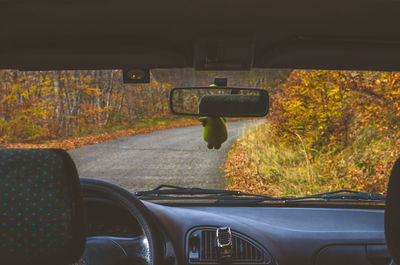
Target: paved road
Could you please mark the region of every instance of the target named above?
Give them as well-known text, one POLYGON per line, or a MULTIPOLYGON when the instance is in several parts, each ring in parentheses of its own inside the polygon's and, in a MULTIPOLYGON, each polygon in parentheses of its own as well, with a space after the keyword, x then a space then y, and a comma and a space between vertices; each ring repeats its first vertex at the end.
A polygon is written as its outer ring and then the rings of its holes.
POLYGON ((165 184, 213 188, 224 188, 225 182, 222 176, 222 167, 231 143, 248 128, 258 123, 257 121, 240 121, 227 123, 229 139, 217 150, 208 150, 202 136, 202 126, 197 126, 157 131, 152 133, 126 137, 112 141, 89 146, 69 151, 77 166, 80 177, 97 178, 107 180, 120 185, 132 191, 137 190, 151 189, 161 184, 165 184))

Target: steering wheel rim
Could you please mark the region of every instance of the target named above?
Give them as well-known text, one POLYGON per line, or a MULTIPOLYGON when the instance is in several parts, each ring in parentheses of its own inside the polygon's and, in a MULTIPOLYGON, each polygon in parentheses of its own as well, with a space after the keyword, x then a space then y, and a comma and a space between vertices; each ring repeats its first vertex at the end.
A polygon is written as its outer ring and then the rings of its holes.
POLYGON ((141 201, 132 194, 132 193, 121 187, 106 181, 94 179, 82 178, 80 180, 83 196, 88 195, 93 195, 100 198, 107 199, 119 205, 128 211, 139 223, 148 242, 149 252, 149 256, 148 265, 154 265, 161 264, 164 250, 158 224, 157 224, 153 215, 141 201))

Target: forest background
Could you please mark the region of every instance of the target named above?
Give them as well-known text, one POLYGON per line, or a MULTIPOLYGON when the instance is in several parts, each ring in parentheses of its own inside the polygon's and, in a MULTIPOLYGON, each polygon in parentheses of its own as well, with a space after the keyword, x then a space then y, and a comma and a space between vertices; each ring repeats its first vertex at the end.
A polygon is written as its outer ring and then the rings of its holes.
POLYGON ((168 103, 169 92, 172 87, 185 86, 210 85, 216 77, 227 77, 229 85, 269 89, 271 101, 271 111, 263 124, 236 141, 229 152, 225 167, 228 188, 273 195, 301 195, 343 188, 385 193, 389 171, 395 160, 400 154, 400 73, 353 71, 289 70, 271 70, 255 69, 249 72, 199 72, 192 69, 160 69, 151 71, 151 83, 136 85, 123 84, 121 70, 41 71, 29 72, 10 70, 0 70, 0 147, 59 147, 69 149, 117 138, 160 129, 198 124, 197 119, 175 116, 170 113, 168 103))

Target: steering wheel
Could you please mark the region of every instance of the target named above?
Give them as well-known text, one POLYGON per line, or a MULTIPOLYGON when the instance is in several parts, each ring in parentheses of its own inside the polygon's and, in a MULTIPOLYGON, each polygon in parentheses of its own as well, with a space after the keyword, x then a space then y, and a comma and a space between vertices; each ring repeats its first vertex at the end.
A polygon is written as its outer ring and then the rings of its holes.
POLYGON ((128 211, 140 224, 144 235, 136 238, 125 238, 105 236, 88 237, 84 254, 78 264, 93 265, 140 265, 142 264, 155 265, 161 264, 164 250, 158 226, 153 215, 140 200, 136 198, 133 194, 119 186, 102 180, 81 178, 80 180, 82 192, 84 196, 95 196, 96 198, 107 199, 119 205, 128 211))

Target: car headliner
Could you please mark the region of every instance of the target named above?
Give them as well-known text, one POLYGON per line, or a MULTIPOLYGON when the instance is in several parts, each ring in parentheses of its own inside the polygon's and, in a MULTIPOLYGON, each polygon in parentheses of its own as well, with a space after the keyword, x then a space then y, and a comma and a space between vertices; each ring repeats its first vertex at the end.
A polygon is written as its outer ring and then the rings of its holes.
POLYGON ((334 1, 286 0, 203 0, 199 1, 195 0, 59 0, 0 0, 0 68, 24 69, 29 70, 54 69, 162 68, 185 67, 193 67, 195 63, 195 47, 199 40, 228 40, 246 40, 254 45, 254 58, 251 62, 251 67, 270 68, 303 68, 377 70, 400 70, 400 18, 399 13, 400 1, 384 0, 338 0, 334 1))

